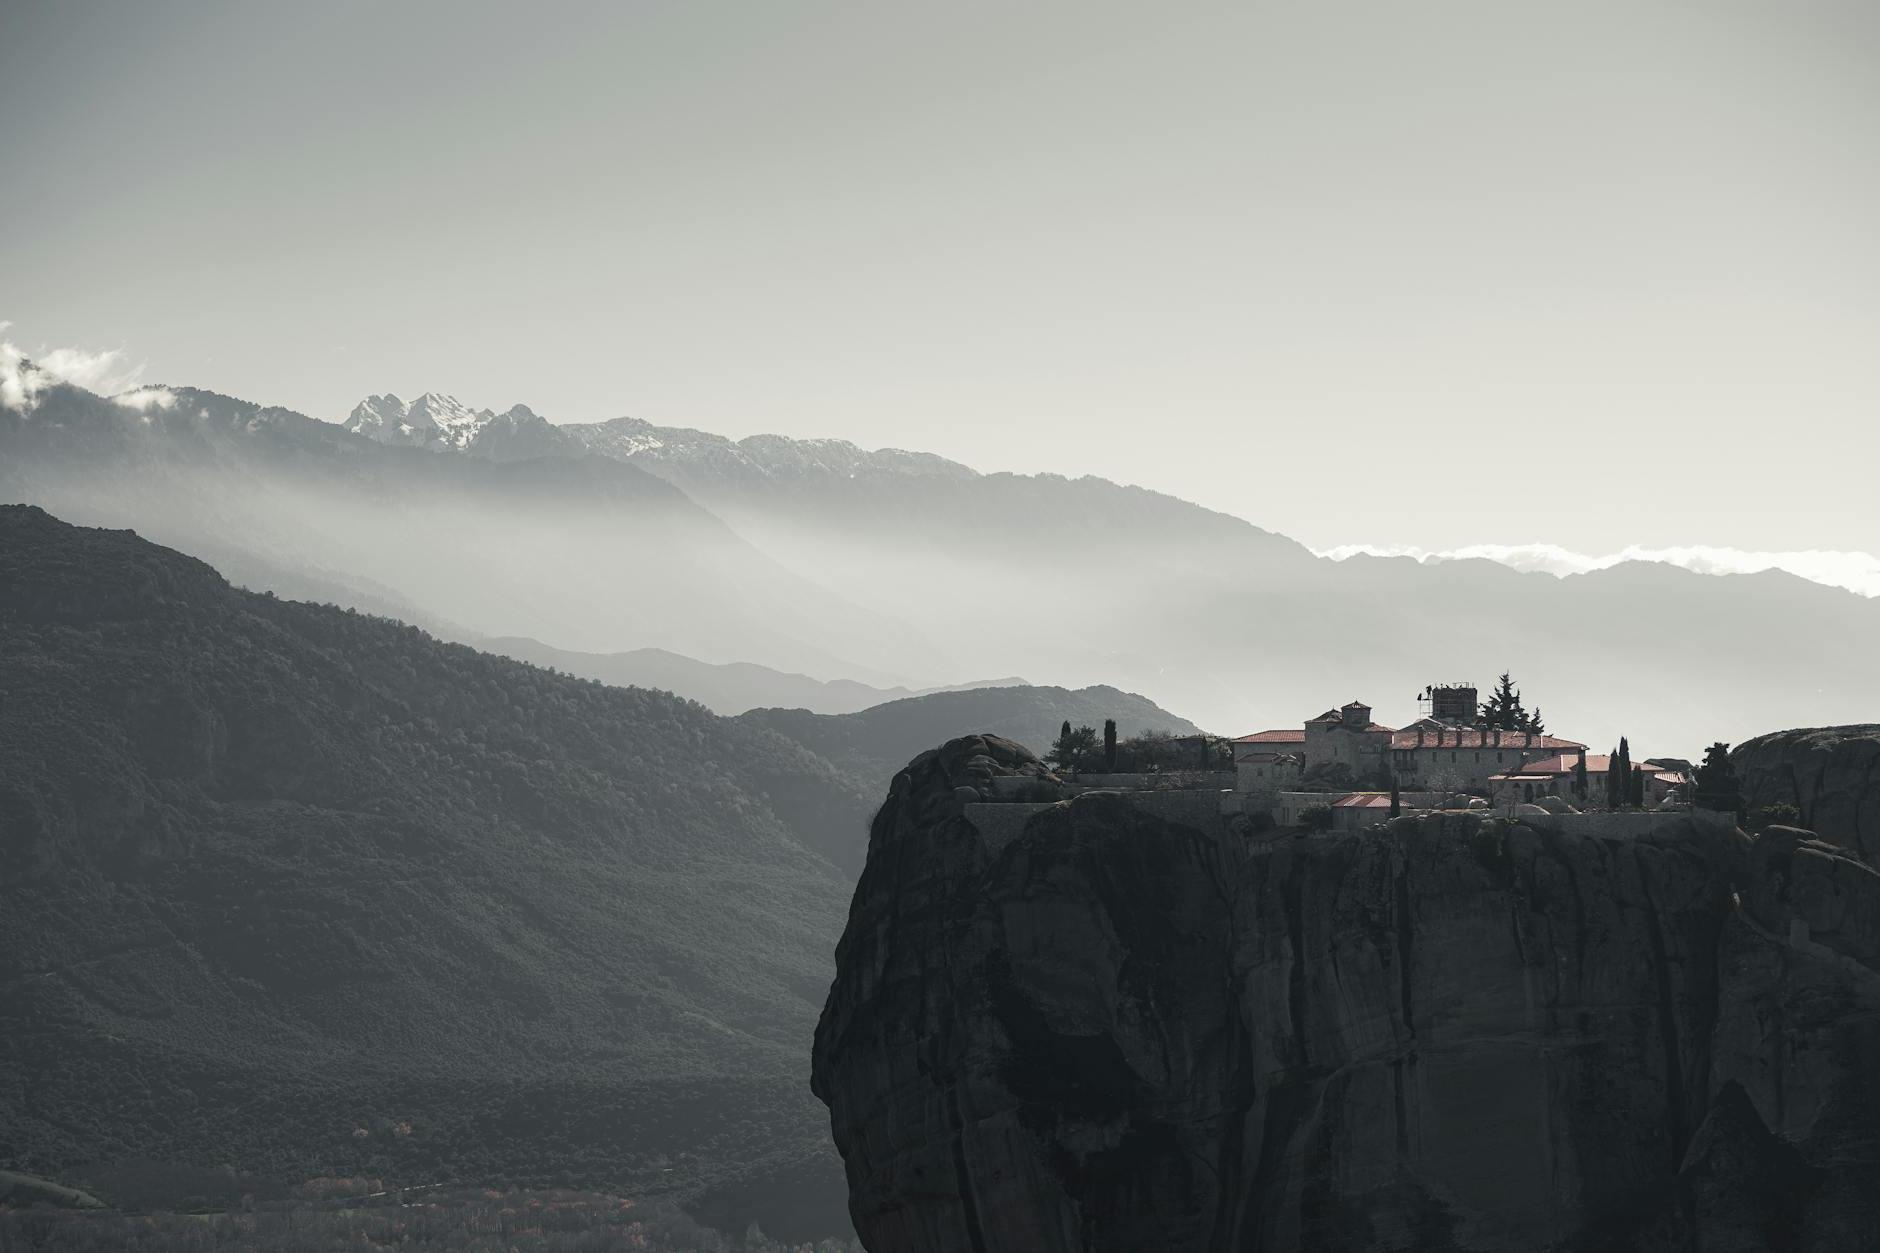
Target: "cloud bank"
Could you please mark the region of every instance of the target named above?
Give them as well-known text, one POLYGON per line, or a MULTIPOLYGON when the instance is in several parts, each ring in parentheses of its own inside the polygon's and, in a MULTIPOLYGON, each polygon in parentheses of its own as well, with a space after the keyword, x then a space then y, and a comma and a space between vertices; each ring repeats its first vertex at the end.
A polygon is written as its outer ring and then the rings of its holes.
POLYGON ((1546 572, 1560 577, 1608 568, 1629 561, 1663 562, 1704 574, 1748 574, 1776 568, 1821 584, 1843 588, 1868 597, 1880 596, 1880 556, 1860 551, 1812 550, 1780 552, 1754 551, 1708 546, 1651 547, 1631 546, 1617 553, 1592 555, 1549 544, 1478 544, 1443 550, 1428 550, 1413 546, 1345 545, 1321 550, 1318 555, 1341 561, 1356 555, 1410 557, 1425 563, 1471 559, 1491 560, 1524 572, 1546 572))
POLYGON ((0 320, 0 405, 23 411, 31 410, 45 390, 60 383, 69 383, 106 396, 138 387, 144 368, 143 364, 127 362, 121 349, 95 351, 79 348, 43 348, 32 356, 3 336, 13 323, 0 320))

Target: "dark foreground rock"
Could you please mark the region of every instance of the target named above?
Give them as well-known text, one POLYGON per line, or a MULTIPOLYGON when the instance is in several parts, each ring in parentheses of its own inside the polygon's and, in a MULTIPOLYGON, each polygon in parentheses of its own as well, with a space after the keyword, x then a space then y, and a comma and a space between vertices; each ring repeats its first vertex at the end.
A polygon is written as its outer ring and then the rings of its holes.
POLYGON ((1880 1247, 1880 876, 1843 850, 1782 829, 1753 842, 1732 830, 1686 825, 1643 839, 1597 839, 1467 818, 1398 820, 1382 835, 1301 839, 1251 836, 1229 823, 1175 824, 1118 795, 1092 794, 1037 812, 1015 836, 997 835, 973 803, 998 775, 1044 773, 1017 744, 976 736, 920 756, 900 775, 878 817, 815 1045, 814 1082, 847 1165, 852 1216, 870 1250, 1706 1250, 1841 1250, 1880 1247))

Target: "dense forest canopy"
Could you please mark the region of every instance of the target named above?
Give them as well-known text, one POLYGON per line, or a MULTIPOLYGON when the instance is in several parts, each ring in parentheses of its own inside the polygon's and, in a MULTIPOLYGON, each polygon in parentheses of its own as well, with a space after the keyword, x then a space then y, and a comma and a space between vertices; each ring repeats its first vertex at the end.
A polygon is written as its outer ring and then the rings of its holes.
POLYGON ((344 1173, 423 1178, 602 1179, 692 1193, 783 1180, 838 1183, 799 1071, 849 887, 843 875, 796 838, 849 817, 854 785, 797 744, 660 692, 606 687, 440 642, 392 621, 235 591, 206 566, 123 533, 73 529, 32 508, 0 510, 0 931, 0 1160, 63 1178, 114 1162, 164 1157, 297 1178, 344 1173))

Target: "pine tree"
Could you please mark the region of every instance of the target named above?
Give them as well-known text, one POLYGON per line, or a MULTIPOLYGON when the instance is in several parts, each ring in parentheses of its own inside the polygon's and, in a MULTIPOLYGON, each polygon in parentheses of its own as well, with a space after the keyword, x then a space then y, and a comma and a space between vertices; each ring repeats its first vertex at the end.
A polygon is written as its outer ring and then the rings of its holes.
POLYGON ((1740 813, 1742 805, 1739 781, 1729 756, 1729 744, 1716 742, 1706 750, 1704 760, 1695 770, 1694 805, 1705 809, 1740 813))
POLYGON ((1537 705, 1525 719, 1525 724, 1521 729, 1537 735, 1543 735, 1547 732, 1543 719, 1541 708, 1537 705))
POLYGON ((1112 773, 1116 772, 1117 758, 1117 725, 1114 719, 1105 719, 1103 731, 1104 757, 1106 771, 1112 773))
POLYGON ((1481 705, 1479 720, 1482 726, 1489 729, 1522 730, 1528 716, 1523 708, 1519 691, 1513 684, 1509 673, 1505 672, 1499 676, 1496 688, 1488 700, 1481 705))
POLYGON ((1080 771, 1092 769, 1097 763, 1099 750, 1097 733, 1093 728, 1086 726, 1073 730, 1067 720, 1062 729, 1058 741, 1053 745, 1046 759, 1048 763, 1061 770, 1080 771))

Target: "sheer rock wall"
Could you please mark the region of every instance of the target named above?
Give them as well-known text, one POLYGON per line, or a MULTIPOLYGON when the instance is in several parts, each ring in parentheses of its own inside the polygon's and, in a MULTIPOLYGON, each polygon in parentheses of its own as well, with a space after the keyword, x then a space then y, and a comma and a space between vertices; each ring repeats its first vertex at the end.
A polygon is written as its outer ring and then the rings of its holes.
POLYGON ((1384 832, 1334 839, 1251 836, 1237 822, 1182 826, 1138 810, 1125 795, 1089 794, 1036 814, 1015 841, 990 843, 962 815, 996 776, 1044 773, 1024 748, 974 736, 922 755, 897 777, 877 820, 815 1045, 814 1080, 846 1162, 854 1221, 871 1251, 1534 1249, 1557 1247, 1668 1250, 1860 1248, 1880 1219, 1865 1183, 1879 1166, 1880 876, 1841 850, 1780 830, 1758 839, 1691 825, 1632 840, 1558 834, 1461 815, 1397 820, 1384 832))

